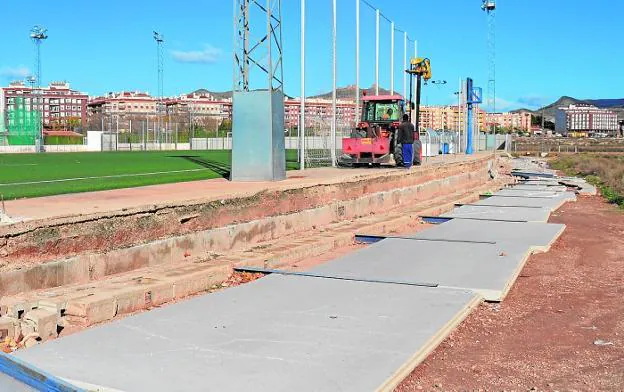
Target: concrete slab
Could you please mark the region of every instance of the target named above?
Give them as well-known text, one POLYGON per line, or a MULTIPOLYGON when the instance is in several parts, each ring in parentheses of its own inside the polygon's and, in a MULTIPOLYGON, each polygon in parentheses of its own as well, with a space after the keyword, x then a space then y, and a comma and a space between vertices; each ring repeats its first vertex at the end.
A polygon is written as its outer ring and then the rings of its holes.
POLYGON ((19 352, 17 356, 57 376, 126 391, 195 391, 204 390, 227 391, 327 391, 331 390, 352 391, 391 390, 480 302, 480 297, 470 291, 344 281, 303 277, 268 276, 252 283, 175 304, 87 330, 19 352))
POLYGON ((553 198, 530 198, 518 196, 506 196, 502 197, 492 196, 472 203, 476 205, 493 206, 498 206, 502 207, 509 206, 520 206, 533 208, 540 207, 553 211, 557 209, 567 201, 565 199, 553 198))
POLYGON ((411 239, 388 238, 328 263, 312 268, 310 272, 351 278, 368 279, 372 278, 386 280, 436 283, 443 287, 469 289, 478 292, 488 301, 501 301, 507 293, 525 262, 530 252, 528 247, 511 244, 490 244, 476 243, 415 241, 411 239))
POLYGON ((547 251, 552 243, 559 237, 565 228, 565 225, 560 224, 529 222, 524 223, 514 222, 480 221, 470 220, 454 219, 409 236, 409 238, 421 239, 425 238, 432 239, 445 238, 443 239, 470 241, 488 241, 526 247, 534 251, 547 251))
POLYGON ((535 178, 531 179, 519 179, 519 184, 528 185, 546 185, 555 186, 560 185, 558 178, 535 178))
POLYGON ((538 198, 556 198, 566 200, 576 200, 576 195, 572 192, 540 191, 542 190, 528 190, 520 189, 506 188, 494 193, 494 195, 511 196, 519 197, 538 198))
POLYGON ((529 191, 537 191, 558 192, 566 192, 568 187, 561 185, 555 185, 533 184, 518 184, 516 185, 510 186, 504 189, 518 190, 529 191))
POLYGON ((560 177, 559 180, 560 182, 570 186, 575 186, 581 188, 577 191, 581 194, 592 195, 597 195, 597 190, 595 186, 589 183, 585 180, 580 178, 572 177, 560 177))
MULTIPOLYGON (((519 221, 532 222, 546 222, 550 216, 551 208, 542 208, 518 207, 510 208, 502 206, 492 206, 492 196, 484 201, 485 206, 475 205, 463 205, 441 216, 444 217, 483 220, 519 221)), ((511 204, 514 205, 523 205, 521 204, 511 204)))
POLYGON ((31 387, 4 373, 0 372, 0 391, 23 392, 36 392, 37 390, 31 387))
POLYGON ((542 159, 537 159, 529 157, 520 157, 518 158, 514 158, 511 163, 514 170, 537 174, 542 174, 544 173, 553 175, 554 171, 546 168, 546 161, 542 159))

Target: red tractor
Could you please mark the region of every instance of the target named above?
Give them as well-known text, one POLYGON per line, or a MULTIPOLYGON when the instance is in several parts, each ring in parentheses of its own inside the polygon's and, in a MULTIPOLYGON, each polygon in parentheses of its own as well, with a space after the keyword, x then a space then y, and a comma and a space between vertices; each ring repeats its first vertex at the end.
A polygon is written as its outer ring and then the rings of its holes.
MULTIPOLYGON (((362 99, 362 111, 361 120, 353 131, 351 137, 342 139, 342 148, 343 154, 340 158, 339 163, 344 166, 358 166, 369 165, 376 166, 391 163, 391 155, 397 166, 403 166, 403 159, 401 145, 396 142, 396 133, 406 109, 403 97, 399 95, 391 95, 369 96, 364 95, 362 99)), ((419 147, 415 155, 415 163, 420 162, 419 147)), ((415 133, 415 141, 419 134, 415 133)))
MULTIPOLYGON (((383 96, 363 96, 361 120, 357 125, 350 138, 344 138, 342 142, 343 155, 339 159, 338 163, 343 166, 371 165, 376 166, 390 162, 390 156, 392 155, 397 166, 403 166, 402 146, 396 142, 396 133, 403 115, 406 111, 404 98, 399 95, 385 95, 383 96)), ((425 84, 432 77, 430 61, 428 58, 411 58, 410 67, 406 71, 409 75, 409 100, 411 109, 415 109, 414 156, 414 164, 421 164, 421 143, 419 139, 420 102, 421 92, 421 80, 425 79, 425 84), (416 99, 415 106, 412 102, 412 80, 416 77, 416 99)), ((410 110, 410 121, 412 111, 410 110)))

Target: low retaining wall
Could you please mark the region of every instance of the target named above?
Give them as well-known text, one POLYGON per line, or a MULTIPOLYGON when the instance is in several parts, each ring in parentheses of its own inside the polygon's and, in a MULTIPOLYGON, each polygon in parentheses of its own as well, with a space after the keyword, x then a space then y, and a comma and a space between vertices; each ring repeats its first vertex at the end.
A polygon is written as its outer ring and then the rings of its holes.
POLYGON ((209 258, 211 253, 227 252, 290 234, 318 228, 333 222, 338 222, 399 208, 406 205, 483 185, 489 178, 488 167, 493 163, 486 158, 480 158, 469 162, 447 164, 410 172, 399 171, 382 176, 365 177, 351 182, 259 193, 252 196, 184 205, 169 205, 115 212, 110 214, 61 218, 23 223, 3 228, 3 238, 0 250, 4 266, 0 268, 0 292, 6 295, 75 283, 83 283, 143 267, 182 261, 187 258, 209 258))
MULTIPOLYGON (((43 152, 85 152, 89 151, 87 145, 78 144, 76 145, 43 145, 43 152)), ((0 146, 0 154, 11 153, 36 153, 37 151, 36 146, 32 145, 10 145, 6 146, 0 146)))

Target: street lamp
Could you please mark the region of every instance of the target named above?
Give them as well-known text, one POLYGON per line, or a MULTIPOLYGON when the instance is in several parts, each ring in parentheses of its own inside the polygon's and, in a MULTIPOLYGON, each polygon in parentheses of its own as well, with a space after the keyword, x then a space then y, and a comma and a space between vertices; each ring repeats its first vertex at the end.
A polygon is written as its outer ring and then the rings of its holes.
MULTIPOLYGON (((434 80, 428 82, 434 85, 439 86, 447 84, 447 81, 445 80, 434 80)), ((426 98, 426 106, 428 106, 428 93, 427 91, 426 98)), ((425 81, 425 86, 427 83, 427 81, 425 81)))

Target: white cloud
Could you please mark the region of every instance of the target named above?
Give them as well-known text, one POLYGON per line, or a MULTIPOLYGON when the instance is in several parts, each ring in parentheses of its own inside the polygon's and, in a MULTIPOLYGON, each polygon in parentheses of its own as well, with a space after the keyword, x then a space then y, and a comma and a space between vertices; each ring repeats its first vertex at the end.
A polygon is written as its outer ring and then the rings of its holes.
POLYGON ((0 68, 0 77, 11 79, 23 79, 31 74, 30 70, 26 67, 22 66, 16 67, 4 67, 0 68))
POLYGON ((549 98, 541 95, 535 94, 529 94, 531 95, 522 96, 518 98, 518 102, 522 104, 526 107, 530 109, 536 109, 545 106, 550 103, 549 98))
POLYGON ((221 58, 223 51, 210 45, 205 45, 204 50, 188 51, 171 51, 172 56, 176 61, 184 63, 192 63, 209 64, 217 62, 221 58))
MULTIPOLYGON (((500 97, 496 97, 496 107, 497 111, 504 111, 516 109, 522 107, 522 104, 517 101, 512 100, 508 100, 500 97)), ((485 103, 484 101, 484 106, 486 106, 485 103)))

